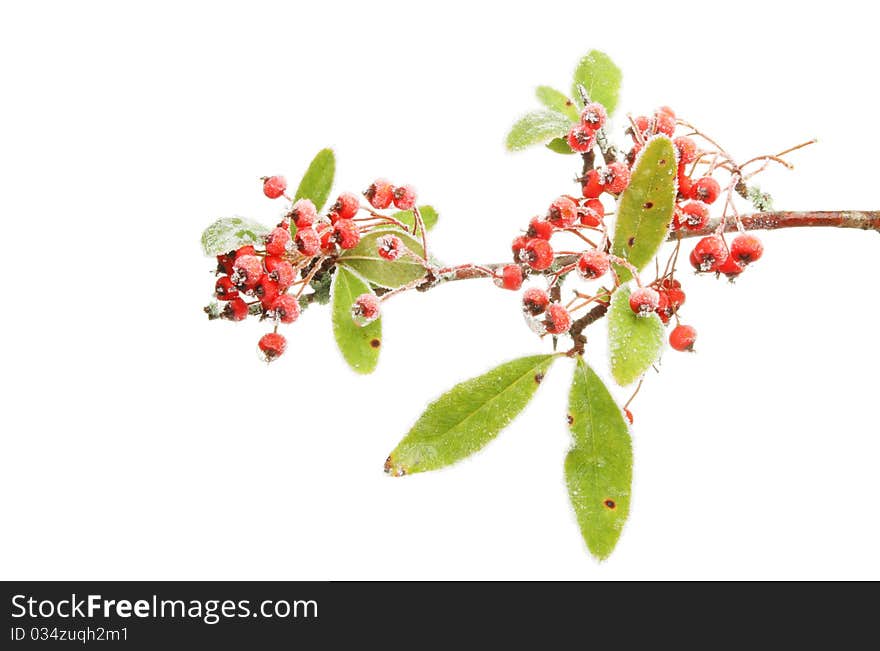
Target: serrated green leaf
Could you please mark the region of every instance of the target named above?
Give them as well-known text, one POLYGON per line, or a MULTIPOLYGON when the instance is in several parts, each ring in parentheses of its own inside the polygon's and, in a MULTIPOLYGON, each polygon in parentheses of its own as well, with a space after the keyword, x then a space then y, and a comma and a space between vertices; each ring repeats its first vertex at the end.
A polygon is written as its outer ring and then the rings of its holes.
MULTIPOLYGON (((432 205, 424 205, 418 207, 423 221, 427 230, 431 230, 437 223, 439 215, 432 205)), ((410 229, 414 229, 415 221, 414 215, 412 210, 394 212, 391 217, 407 225, 410 229)))
POLYGON ((567 139, 559 137, 561 138, 555 138, 545 145, 547 148, 556 153, 570 155, 575 153, 568 144, 567 139))
POLYGON ((335 173, 335 156, 332 149, 327 148, 320 151, 311 162, 298 187, 294 199, 306 198, 311 200, 319 212, 323 209, 331 191, 335 173))
POLYGON ((614 379, 622 386, 630 384, 639 378, 657 359, 662 349, 664 328, 658 315, 637 316, 629 306, 630 288, 622 285, 613 294, 608 314, 609 338, 611 369, 614 379))
MULTIPOLYGON (((612 251, 617 256, 626 259, 637 268, 641 269, 652 260, 667 236, 673 216, 675 198, 676 160, 672 141, 664 135, 658 135, 651 139, 645 146, 634 167, 629 185, 619 199, 612 251)), ((633 276, 627 268, 615 265, 621 283, 628 281, 633 276)))
POLYGON ((616 108, 618 101, 619 90, 622 78, 622 72, 605 53, 597 50, 592 50, 581 59, 574 73, 572 89, 572 96, 582 109, 583 105, 577 85, 582 85, 586 91, 590 101, 602 103, 610 117, 616 108))
POLYGON ((534 145, 546 143, 554 138, 564 136, 571 129, 571 122, 564 116, 554 111, 535 111, 527 114, 515 123, 507 137, 506 144, 508 150, 515 151, 534 145))
POLYGON ((403 286, 425 275, 424 265, 412 255, 405 254, 393 262, 379 257, 377 241, 383 235, 391 233, 399 237, 408 250, 421 257, 424 253, 421 241, 398 228, 381 228, 372 231, 363 237, 356 247, 344 252, 339 258, 338 264, 352 270, 364 279, 375 285, 391 289, 403 286))
POLYGON ((459 384, 432 403, 428 407, 386 461, 386 472, 395 476, 438 469, 465 458, 482 448, 516 417, 529 402, 545 375, 556 355, 539 355, 516 359, 501 365, 482 375, 459 384))
POLYGON ((579 113, 573 101, 562 92, 548 86, 540 86, 536 88, 536 94, 537 98, 544 106, 565 116, 572 122, 577 122, 579 119, 579 113))
POLYGON ((253 220, 239 217, 220 218, 204 230, 201 237, 201 244, 204 254, 210 256, 223 254, 245 245, 252 245, 261 244, 265 236, 269 233, 271 229, 253 220))
POLYGON ((629 513, 632 477, 632 444, 627 425, 621 411, 603 382, 579 356, 569 396, 569 426, 573 439, 573 446, 566 456, 565 465, 566 484, 582 535, 591 553, 600 560, 607 558, 614 550, 629 513))
POLYGON ((345 268, 338 268, 332 286, 332 322, 334 335, 340 351, 346 361, 353 370, 362 374, 371 373, 377 365, 382 341, 381 318, 361 327, 356 324, 352 317, 351 307, 360 295, 373 292, 367 283, 345 268))

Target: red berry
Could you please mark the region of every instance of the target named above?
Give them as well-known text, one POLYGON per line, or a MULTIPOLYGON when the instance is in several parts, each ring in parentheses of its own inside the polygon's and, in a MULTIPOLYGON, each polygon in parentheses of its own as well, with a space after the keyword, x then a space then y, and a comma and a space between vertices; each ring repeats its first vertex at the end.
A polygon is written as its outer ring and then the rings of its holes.
POLYGON ((249 309, 247 303, 240 298, 235 298, 227 302, 221 316, 223 318, 234 321, 243 321, 248 315, 249 309))
POLYGON ((664 291, 668 299, 670 311, 676 312, 685 302, 686 298, 685 293, 678 287, 670 287, 664 291))
POLYGON ((588 249, 581 254, 577 261, 577 269, 580 275, 585 279, 589 280, 601 277, 608 272, 610 265, 609 258, 604 252, 593 249, 588 249))
POLYGON ((261 338, 258 343, 258 347, 265 362, 269 362, 273 361, 282 355, 286 349, 287 342, 283 335, 276 333, 268 333, 261 338))
POLYGON ((233 268, 233 273, 230 277, 233 283, 239 288, 250 289, 254 288, 263 274, 263 266, 260 258, 255 255, 243 255, 236 258, 233 268))
POLYGON ((527 313, 536 316, 542 314, 550 303, 548 294, 542 289, 532 287, 526 290, 523 294, 523 310, 527 313))
POLYGON ((317 254, 320 249, 320 240, 316 231, 312 228, 304 228, 297 231, 295 242, 296 247, 300 254, 307 257, 311 257, 317 254))
POLYGON ((393 200, 393 187, 386 179, 378 179, 363 193, 374 209, 385 209, 389 207, 393 200))
MULTIPOLYGON (((651 122, 649 118, 645 116, 637 116, 633 121, 637 130, 641 135, 643 139, 647 139, 651 125, 651 122)), ((633 134, 634 140, 635 138, 635 134, 633 134)), ((632 130, 630 127, 630 131, 632 130)))
POLYGON ((547 219, 555 228, 569 228, 575 223, 577 216, 577 204, 570 198, 566 196, 560 196, 550 205, 547 215, 547 219))
POLYGON ((269 278, 277 283, 280 291, 286 290, 294 282, 296 273, 292 265, 287 261, 275 256, 267 256, 264 260, 264 265, 269 278))
POLYGON ((693 186, 691 179, 686 173, 684 164, 680 164, 678 168, 677 178, 678 184, 678 193, 680 197, 686 198, 690 198, 693 186))
POLYGON ((743 233, 736 236, 732 241, 730 247, 730 257, 734 259, 741 265, 747 265, 761 258, 763 251, 763 245, 760 239, 755 235, 748 233, 743 233))
POLYGON ((676 127, 675 116, 658 110, 654 117, 654 132, 664 134, 672 138, 676 127))
POLYGON ((287 324, 292 323, 297 320, 300 314, 300 307, 297 299, 293 296, 289 294, 281 294, 272 303, 267 314, 269 318, 277 319, 281 322, 287 324))
POLYGON ((708 176, 701 178, 694 182, 690 190, 690 198, 702 201, 708 204, 714 203, 720 194, 721 190, 719 183, 713 178, 708 176))
POLYGON ((390 261, 397 260, 405 252, 406 248, 402 241, 398 236, 391 234, 387 234, 377 238, 377 248, 379 256, 384 259, 390 261))
POLYGON ((248 255, 255 255, 256 251, 254 245, 246 245, 241 247, 235 251, 234 259, 236 260, 240 257, 248 255))
POLYGON ((525 236, 519 236, 513 240, 511 247, 514 261, 521 261, 521 256, 524 249, 526 245, 532 238, 525 236))
POLYGON ((692 138, 685 136, 676 137, 673 142, 678 153, 678 159, 679 165, 685 165, 693 162, 696 158, 697 147, 695 142, 692 138))
POLYGON ((593 169, 588 172, 582 184, 582 193, 585 198, 598 198, 605 189, 604 181, 600 177, 598 170, 593 169))
POLYGON ((634 290, 630 296, 629 302, 632 310, 637 316, 647 316, 657 310, 660 304, 660 294, 655 290, 648 287, 642 287, 634 290))
POLYGON ((217 262, 217 267, 216 272, 222 274, 226 274, 228 275, 232 273, 232 267, 235 259, 236 251, 230 251, 229 253, 216 256, 217 262))
POLYGON ((666 291, 664 290, 658 290, 659 298, 659 303, 656 312, 664 324, 668 323, 674 312, 671 307, 670 300, 666 291))
POLYGON ((552 265, 554 258, 553 250, 548 241, 537 238, 533 238, 528 241, 525 247, 520 254, 521 262, 526 262, 533 270, 542 271, 548 268, 552 265))
POLYGON ((696 245, 691 255, 691 264, 700 272, 714 271, 726 261, 728 257, 728 250, 722 238, 717 235, 711 235, 701 239, 696 245))
POLYGON ((557 303, 552 303, 547 308, 544 323, 547 332, 554 335, 562 334, 568 331, 571 326, 572 321, 569 312, 561 305, 557 303))
POLYGON ((260 301, 263 307, 268 309, 278 296, 279 292, 278 284, 270 278, 268 274, 264 274, 260 279, 254 288, 254 294, 260 301))
POLYGON ((586 105, 580 115, 581 123, 586 126, 595 131, 599 130, 605 125, 607 118, 607 112, 603 105, 597 102, 593 102, 586 105))
POLYGON ((299 199, 294 203, 290 212, 289 216, 295 224, 298 229, 308 228, 313 225, 317 218, 317 211, 313 202, 308 199, 299 199))
POLYGON ((676 116, 675 112, 668 106, 662 106, 657 108, 654 115, 664 115, 669 117, 675 120, 676 116))
POLYGON ((678 351, 692 351, 697 335, 696 331, 693 327, 686 325, 677 325, 671 332, 669 336, 669 342, 671 347, 678 351))
POLYGON ((614 162, 609 165, 600 171, 604 188, 608 192, 612 194, 618 194, 624 191, 630 182, 631 173, 628 167, 622 162, 614 162))
POLYGON ((624 408, 623 410, 625 418, 630 423, 628 424, 632 425, 634 420, 632 412, 627 408, 624 408))
POLYGON ((590 199, 585 202, 583 206, 578 209, 578 214, 581 225, 591 227, 597 227, 601 223, 604 216, 604 207, 599 199, 590 199))
POLYGON ((319 238, 321 252, 328 255, 336 252, 336 244, 334 238, 334 228, 329 225, 323 224, 316 227, 316 232, 319 238))
MULTIPOLYGON (((709 221, 709 208, 705 203, 698 201, 690 201, 679 207, 682 214, 681 225, 689 230, 698 231, 706 227, 709 221)), ((677 220, 679 215, 676 215, 677 220)))
POLYGON ((362 327, 377 319, 380 314, 380 303, 378 297, 371 293, 366 293, 359 296, 352 305, 351 311, 352 317, 356 324, 362 327))
POLYGON ((592 128, 583 124, 576 124, 571 129, 568 134, 566 139, 569 146, 574 152, 583 153, 590 151, 595 144, 595 134, 592 128))
POLYGON ((722 273, 732 280, 738 276, 744 271, 744 267, 732 256, 730 256, 713 270, 719 273, 722 273))
POLYGON ((631 149, 627 152, 626 157, 626 162, 629 167, 631 167, 634 165, 637 158, 642 149, 642 145, 635 143, 631 149))
POLYGON ((333 227, 331 239, 337 243, 343 249, 352 249, 360 242, 360 233, 356 223, 351 220, 339 219, 333 227))
POLYGON ((553 234, 554 228, 550 222, 539 217, 534 217, 529 223, 529 227, 526 232, 526 238, 538 238, 546 240, 549 240, 553 234))
POLYGON ((238 292, 230 278, 227 276, 222 276, 217 281, 215 287, 215 295, 218 300, 224 301, 228 301, 238 297, 238 292))
POLYGON ((331 208, 331 213, 338 219, 350 219, 354 218, 358 211, 360 206, 360 199, 353 193, 344 192, 340 194, 336 201, 331 208))
POLYGON ((394 188, 393 193, 393 202, 396 208, 403 210, 410 210, 415 206, 416 200, 416 195, 415 191, 412 187, 407 185, 394 188))
POLYGON ((503 266, 500 276, 496 276, 494 280, 496 285, 501 288, 515 291, 521 288, 523 281, 523 272, 521 266, 514 264, 503 266))
POLYGON ((283 195, 287 186, 286 177, 280 176, 263 177, 263 191, 266 196, 271 199, 275 199, 283 195))
POLYGON ((284 228, 276 227, 269 234, 266 238, 266 251, 269 255, 282 256, 290 248, 291 238, 289 230, 284 228))

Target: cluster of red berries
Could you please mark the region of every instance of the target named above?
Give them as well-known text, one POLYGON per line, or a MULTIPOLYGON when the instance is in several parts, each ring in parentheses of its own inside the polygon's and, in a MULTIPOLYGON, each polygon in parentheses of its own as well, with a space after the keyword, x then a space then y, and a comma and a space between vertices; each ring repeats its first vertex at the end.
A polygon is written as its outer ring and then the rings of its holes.
MULTIPOLYGON (((345 191, 336 200, 324 216, 319 216, 314 203, 308 199, 297 200, 265 238, 261 247, 247 245, 217 256, 217 276, 214 295, 224 306, 215 316, 233 321, 242 321, 250 315, 275 323, 275 330, 263 336, 258 343, 259 352, 266 361, 272 361, 283 354, 287 345, 285 337, 277 332, 278 325, 293 323, 300 315, 300 297, 323 259, 358 245, 364 233, 378 224, 372 223, 359 226, 355 218, 361 207, 359 196, 345 191)), ((404 210, 413 208, 416 200, 415 191, 409 186, 396 187, 383 180, 377 180, 363 193, 374 209, 382 209, 392 206, 404 210)), ((378 298, 366 294, 357 299, 352 309, 353 318, 362 325, 378 317, 378 298)), ((387 260, 395 260, 405 252, 405 246, 399 237, 388 233, 377 239, 378 255, 387 260)), ((286 197, 287 182, 283 176, 263 177, 263 193, 273 199, 286 197)))

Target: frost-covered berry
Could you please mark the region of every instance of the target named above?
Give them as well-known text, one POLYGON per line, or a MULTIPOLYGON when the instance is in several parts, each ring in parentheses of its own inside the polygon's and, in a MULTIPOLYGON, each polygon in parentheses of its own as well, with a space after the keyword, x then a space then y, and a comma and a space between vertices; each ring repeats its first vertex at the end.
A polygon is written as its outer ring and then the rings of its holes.
POLYGON ((681 352, 692 351, 697 335, 696 331, 692 326, 684 325, 677 325, 671 332, 669 336, 669 342, 671 347, 676 350, 681 352))
POLYGON ((587 172, 582 185, 582 193, 585 198, 598 198, 605 189, 605 185, 598 171, 594 169, 587 172))
POLYGON ((339 219, 333 227, 333 234, 331 238, 343 249, 352 249, 360 242, 360 233, 356 223, 351 220, 339 219))
POLYGON ((275 281, 278 285, 281 292, 290 287, 294 281, 296 272, 291 264, 281 258, 273 256, 268 256, 264 258, 264 265, 269 278, 275 281))
MULTIPOLYGON (((651 120, 646 116, 636 116, 633 120, 636 129, 643 139, 647 139, 650 134, 651 126, 651 120)), ((634 139, 636 139, 636 134, 632 132, 632 128, 628 129, 632 134, 634 139)))
POLYGON ((737 261, 740 265, 747 265, 761 258, 763 251, 763 245, 760 238, 750 233, 743 233, 736 236, 732 241, 730 247, 730 257, 737 261))
POLYGON ((542 219, 539 217, 535 217, 530 220, 526 235, 527 238, 537 238, 546 240, 550 239, 554 231, 554 226, 547 220, 542 219))
POLYGON ((263 274, 263 268, 261 259, 255 255, 244 255, 237 257, 233 266, 233 273, 230 277, 232 281, 238 288, 251 289, 257 284, 263 274))
POLYGON ((496 276, 494 280, 495 284, 499 287, 510 290, 519 290, 523 282, 523 272, 521 266, 514 264, 504 266, 501 270, 500 275, 496 276))
POLYGON ((300 308, 298 300, 293 296, 289 294, 283 294, 275 298, 270 307, 267 316, 286 324, 292 323, 297 320, 300 314, 300 308))
POLYGON ((631 294, 629 299, 629 303, 632 310, 637 316, 647 316, 656 311, 660 304, 660 297, 657 291, 648 287, 641 287, 634 290, 631 294))
POLYGON ((286 349, 287 343, 286 339, 283 335, 276 333, 269 333, 260 338, 258 344, 258 348, 264 361, 269 362, 273 361, 282 355, 286 349))
POLYGON ((522 253, 526 245, 532 238, 525 236, 518 236, 512 241, 511 248, 512 252, 514 261, 518 262, 521 261, 522 253))
POLYGON ((597 102, 593 102, 586 105, 580 115, 581 123, 595 131, 599 130, 605 125, 607 118, 607 112, 603 105, 597 102))
POLYGON ((557 335, 567 332, 571 326, 572 320, 568 311, 561 305, 557 303, 553 303, 547 307, 545 315, 544 324, 546 328, 546 332, 550 334, 557 335))
POLYGON ((631 173, 628 167, 622 162, 613 162, 601 170, 599 172, 605 191, 614 194, 618 194, 624 191, 630 182, 631 173))
POLYGON ((284 228, 276 227, 269 234, 266 238, 266 251, 269 255, 280 256, 284 254, 289 248, 291 244, 291 238, 290 231, 284 228))
POLYGON ((547 292, 539 288, 532 287, 527 289, 523 294, 522 300, 523 304, 523 310, 527 313, 534 316, 542 314, 546 309, 550 301, 547 292))
POLYGON ((706 227, 709 221, 709 209, 707 205, 700 201, 688 201, 680 206, 681 218, 676 215, 680 225, 689 230, 698 231, 706 227))
POLYGON ((658 290, 659 302, 656 312, 664 324, 667 324, 674 313, 670 305, 670 301, 667 292, 663 290, 658 290))
POLYGON ((729 256, 726 260, 715 268, 714 271, 724 274, 728 279, 732 280, 740 275, 745 269, 733 256, 729 256))
POLYGON ((358 326, 363 327, 377 319, 380 314, 380 301, 373 293, 364 293, 357 298, 353 304, 351 310, 352 318, 358 326))
POLYGON ((286 177, 280 176, 263 177, 263 191, 266 196, 271 199, 275 199, 283 195, 287 187, 286 177))
POLYGON ((235 298, 227 302, 222 313, 222 318, 234 321, 243 321, 248 315, 249 310, 247 304, 242 298, 235 298))
POLYGON ((520 254, 521 261, 527 264, 533 269, 537 271, 542 271, 548 268, 552 265, 554 258, 553 250, 548 241, 538 238, 534 238, 529 240, 520 254))
POLYGON ((689 164, 696 160, 697 148, 695 141, 691 138, 687 136, 680 136, 673 140, 674 145, 678 153, 678 159, 679 165, 684 165, 689 164))
POLYGON ((393 194, 394 188, 386 179, 376 179, 363 194, 374 209, 385 209, 389 207, 393 200, 393 194))
POLYGON ((393 193, 393 202, 396 208, 400 210, 410 210, 416 205, 416 193, 412 186, 407 185, 394 188, 393 193))
POLYGON ((278 284, 270 278, 268 274, 264 274, 260 279, 254 288, 254 295, 260 300, 261 304, 267 310, 278 296, 279 292, 278 284))
POLYGON ((336 201, 331 208, 331 214, 338 219, 350 219, 354 218, 358 211, 360 206, 360 199, 354 193, 345 192, 340 194, 336 201))
POLYGON ((707 272, 715 270, 727 260, 728 256, 728 251, 724 241, 719 235, 711 235, 701 239, 696 245, 691 255, 691 264, 699 271, 707 272))
POLYGON ((702 201, 708 204, 714 203, 720 194, 721 190, 719 183, 714 178, 706 176, 699 179, 692 184, 690 191, 690 198, 702 201))
POLYGON ((316 231, 312 228, 305 228, 297 231, 295 238, 295 245, 299 253, 307 257, 311 257, 317 254, 320 249, 320 240, 316 231))
POLYGON ((665 113, 658 110, 654 117, 654 132, 666 135, 667 136, 672 137, 674 133, 676 125, 674 114, 665 113))
POLYGON ((683 198, 690 198, 693 188, 693 184, 690 178, 686 173, 684 164, 680 164, 678 167, 677 177, 678 195, 683 198))
POLYGON ((385 260, 392 261, 399 259, 406 249, 402 241, 398 236, 391 234, 387 234, 377 238, 377 251, 379 256, 385 260))
POLYGON ((232 273, 232 268, 236 255, 235 251, 230 251, 230 252, 216 256, 217 264, 216 273, 221 274, 226 274, 228 275, 232 273))
POLYGON ((215 285, 215 295, 218 300, 223 301, 228 301, 238 297, 238 293, 231 279, 227 276, 222 276, 217 281, 215 285))
POLYGON ((577 261, 577 270, 581 277, 588 280, 596 279, 607 273, 610 267, 609 259, 607 254, 601 251, 593 249, 588 249, 581 254, 577 261))
POLYGON ((313 202, 308 199, 304 198, 298 200, 294 203, 290 212, 289 216, 299 230, 312 226, 317 219, 317 211, 313 202))
POLYGON ((594 130, 590 127, 581 123, 573 126, 569 132, 566 139, 569 146, 574 152, 583 153, 590 151, 595 144, 596 140, 594 130))
POLYGON ((569 196, 561 196, 552 202, 548 210, 547 219, 555 228, 570 228, 575 222, 577 218, 577 204, 569 196))
POLYGON ((234 260, 247 255, 255 255, 256 251, 254 245, 244 245, 236 250, 234 254, 234 260))
POLYGON ((655 112, 655 116, 658 115, 664 115, 676 120, 676 115, 672 108, 668 106, 662 106, 657 108, 655 112))
POLYGON ((579 208, 577 212, 581 226, 596 227, 601 223, 604 216, 604 207, 599 199, 589 199, 579 208))
POLYGON ((676 312, 685 302, 686 298, 685 291, 681 290, 680 285, 676 286, 669 286, 663 290, 668 299, 670 311, 676 312))

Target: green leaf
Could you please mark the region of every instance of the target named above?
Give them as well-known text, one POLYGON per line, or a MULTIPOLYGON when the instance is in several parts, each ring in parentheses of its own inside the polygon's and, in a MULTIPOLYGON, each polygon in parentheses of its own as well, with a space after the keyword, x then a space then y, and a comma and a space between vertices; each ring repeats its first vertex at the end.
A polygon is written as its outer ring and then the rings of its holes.
POLYGON ((564 136, 571 129, 571 122, 565 117, 554 111, 535 111, 527 114, 515 123, 507 137, 506 145, 508 150, 513 151, 521 150, 533 145, 546 143, 556 137, 564 136))
MULTIPOLYGON (((629 185, 620 197, 613 241, 612 254, 626 259, 639 270, 651 261, 666 238, 673 216, 675 196, 676 160, 672 141, 664 135, 658 135, 651 139, 645 146, 634 167, 629 185)), ((621 283, 627 281, 633 276, 627 268, 615 265, 621 283)))
POLYGON ((204 230, 201 239, 202 248, 205 255, 212 256, 226 253, 241 246, 261 244, 265 236, 272 230, 256 221, 240 217, 220 218, 204 230))
POLYGON ((540 86, 536 88, 536 95, 538 99, 544 106, 565 116, 572 122, 577 122, 579 119, 579 112, 573 101, 563 93, 549 86, 540 86))
MULTIPOLYGON (((437 223, 439 215, 433 206, 428 205, 418 206, 423 222, 425 223, 426 229, 430 231, 437 223)), ((412 210, 395 212, 390 216, 406 225, 412 230, 415 226, 415 218, 412 210)))
POLYGON ((345 268, 338 268, 332 286, 332 322, 334 335, 339 348, 346 361, 353 370, 362 374, 371 373, 376 367, 382 342, 381 319, 377 319, 363 327, 358 326, 352 318, 351 308, 357 298, 364 293, 373 293, 367 283, 345 268))
POLYGON ((319 212, 323 209, 329 196, 335 175, 335 157, 331 148, 320 150, 311 162, 296 191, 295 199, 306 198, 311 200, 319 212))
POLYGON ((545 145, 547 148, 556 153, 569 155, 575 153, 568 144, 567 139, 559 137, 561 138, 555 138, 545 145))
POLYGON ((438 469, 456 462, 481 449, 517 416, 531 399, 556 355, 538 355, 518 359, 505 363, 478 377, 462 382, 430 404, 412 428, 386 460, 385 471, 395 476, 438 469))
POLYGON ((620 286, 613 294, 608 314, 609 337, 611 368, 614 379, 622 386, 630 384, 640 377, 657 359, 662 348, 664 328, 658 315, 638 316, 634 313, 629 304, 630 290, 628 286, 620 286))
POLYGON ((366 280, 375 285, 392 289, 405 285, 425 275, 425 266, 408 252, 394 261, 389 261, 379 257, 377 241, 381 236, 391 233, 399 237, 409 251, 421 257, 424 252, 420 240, 397 228, 381 228, 372 231, 363 237, 355 248, 345 251, 339 258, 339 264, 352 270, 366 280))
POLYGON ((592 50, 581 59, 575 71, 572 88, 572 95, 579 107, 583 106, 578 88, 578 84, 584 86, 590 101, 602 103, 610 117, 617 105, 619 90, 622 78, 622 74, 620 70, 606 54, 597 50, 592 50))
POLYGON ((620 409, 602 381, 580 356, 577 363, 569 397, 569 426, 574 442, 565 459, 565 475, 570 498, 584 539, 590 552, 600 560, 607 558, 614 550, 629 513, 632 477, 632 445, 627 425, 620 409))

